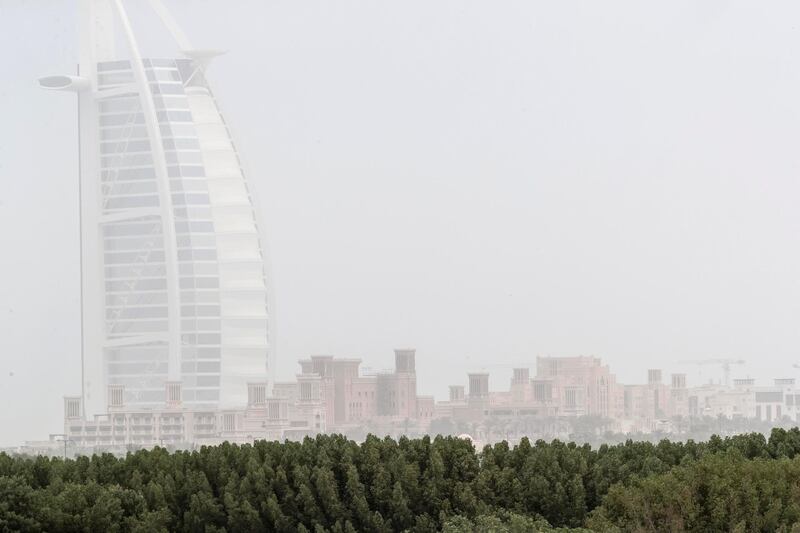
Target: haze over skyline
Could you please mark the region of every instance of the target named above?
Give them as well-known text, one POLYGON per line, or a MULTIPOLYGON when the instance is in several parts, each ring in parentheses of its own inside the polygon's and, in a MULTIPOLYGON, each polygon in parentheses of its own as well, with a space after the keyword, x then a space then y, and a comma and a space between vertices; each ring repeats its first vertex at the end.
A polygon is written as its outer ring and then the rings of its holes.
MULTIPOLYGON (((767 12, 745 2, 677 3, 655 7, 617 1, 614 9, 588 2, 533 3, 275 3, 172 0, 168 2, 196 46, 230 50, 210 67, 209 75, 259 196, 271 252, 277 310, 277 365, 279 378, 288 379, 297 371, 297 359, 316 352, 363 358, 365 367, 389 367, 392 347, 417 347, 420 391, 444 397, 448 383, 466 383, 466 371, 487 367, 494 383, 506 383, 512 364, 535 364, 535 355, 600 355, 623 382, 644 382, 647 367, 676 368, 674 361, 722 356, 746 359, 749 364, 732 372, 764 379, 795 374, 790 365, 800 360, 800 217, 796 205, 800 190, 800 56, 800 7, 785 1, 767 12)), ((80 387, 76 103, 73 95, 42 92, 35 86, 38 76, 74 72, 77 55, 75 6, 70 2, 5 0, 0 8, 0 62, 7 70, 0 83, 4 122, 0 132, 0 241, 4 246, 0 292, 0 425, 0 446, 59 431, 63 396, 80 387)), ((142 46, 152 56, 175 51, 165 34, 155 33, 142 46)))

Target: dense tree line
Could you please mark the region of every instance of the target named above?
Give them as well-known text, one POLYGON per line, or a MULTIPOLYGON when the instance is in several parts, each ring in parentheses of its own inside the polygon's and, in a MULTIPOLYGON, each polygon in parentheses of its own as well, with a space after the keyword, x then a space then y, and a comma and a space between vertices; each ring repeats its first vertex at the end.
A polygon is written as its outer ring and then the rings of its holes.
POLYGON ((800 458, 763 459, 745 460, 739 452, 709 455, 694 463, 677 467, 666 473, 636 480, 628 486, 619 485, 612 487, 604 502, 589 519, 589 527, 601 531, 729 531, 733 532, 766 531, 800 532, 800 458))
POLYGON ((717 529, 766 530, 800 521, 800 453, 800 430, 775 429, 768 439, 758 433, 711 439, 706 442, 628 442, 596 448, 568 443, 523 440, 514 448, 503 442, 477 452, 469 441, 446 437, 393 440, 371 436, 360 444, 340 436, 320 436, 300 442, 262 442, 241 446, 228 444, 172 453, 160 448, 132 453, 121 459, 109 454, 74 459, 13 457, 0 453, 0 531, 263 531, 267 532, 440 531, 547 531, 551 528, 648 529, 708 531, 717 529))

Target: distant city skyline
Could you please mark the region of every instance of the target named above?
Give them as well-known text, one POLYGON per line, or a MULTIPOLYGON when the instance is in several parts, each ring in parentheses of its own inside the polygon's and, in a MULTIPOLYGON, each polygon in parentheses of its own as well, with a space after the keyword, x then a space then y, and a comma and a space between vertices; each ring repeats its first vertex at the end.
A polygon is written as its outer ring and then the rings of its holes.
MULTIPOLYGON (((654 7, 632 2, 601 4, 509 2, 503 5, 412 1, 389 6, 363 1, 305 4, 164 0, 198 46, 230 50, 209 67, 207 76, 257 189, 274 267, 278 379, 292 379, 296 359, 322 353, 361 358, 365 367, 382 368, 386 346, 416 346, 419 391, 445 397, 452 367, 471 370, 534 359, 536 355, 597 355, 615 369, 621 381, 634 382, 656 363, 670 373, 673 360, 728 358, 749 361, 732 369, 732 379, 749 375, 764 382, 793 373, 800 356, 800 214, 795 205, 800 193, 800 84, 797 32, 800 5, 781 1, 768 10, 743 2, 703 4, 683 0, 654 7)), ((44 434, 61 424, 61 395, 78 393, 80 352, 76 110, 73 98, 41 92, 35 82, 41 76, 74 72, 79 59, 75 3, 6 0, 0 22, 4 124, 0 131, 0 240, 4 247, 0 293, 0 404, 26 407, 0 411, 3 439, 14 443, 44 434)), ((134 26, 149 28, 141 43, 143 57, 181 57, 167 32, 148 13, 148 3, 126 2, 134 26)), ((499 368, 490 375, 494 388, 508 380, 512 370, 499 368)))
MULTIPOLYGON (((73 446, 72 454, 111 453, 122 455, 136 449, 158 445, 187 450, 226 442, 245 444, 259 440, 296 441, 326 433, 341 434, 360 442, 369 434, 383 436, 457 435, 471 439, 477 448, 503 440, 515 445, 521 438, 600 443, 617 441, 628 435, 646 436, 650 440, 666 436, 672 439, 696 438, 712 430, 723 436, 733 432, 765 430, 800 423, 800 389, 795 378, 777 378, 771 383, 758 383, 753 378, 733 379, 731 383, 690 385, 684 372, 666 375, 661 368, 648 368, 645 379, 623 384, 610 366, 595 356, 537 357, 534 366, 513 367, 512 378, 500 389, 489 387, 490 372, 451 372, 448 397, 440 398, 421 393, 417 386, 416 349, 394 349, 394 368, 380 372, 363 372, 360 359, 317 354, 297 361, 300 368, 294 380, 276 382, 270 390, 262 379, 245 383, 246 399, 222 409, 192 401, 184 402, 180 382, 166 383, 167 396, 145 409, 130 400, 124 384, 109 384, 105 412, 91 417, 83 417, 81 396, 64 397, 63 433, 51 433, 49 438, 22 442, 11 451, 32 454, 61 454, 62 439, 73 446)), ((727 375, 735 360, 706 360, 697 364, 719 364, 727 375)))

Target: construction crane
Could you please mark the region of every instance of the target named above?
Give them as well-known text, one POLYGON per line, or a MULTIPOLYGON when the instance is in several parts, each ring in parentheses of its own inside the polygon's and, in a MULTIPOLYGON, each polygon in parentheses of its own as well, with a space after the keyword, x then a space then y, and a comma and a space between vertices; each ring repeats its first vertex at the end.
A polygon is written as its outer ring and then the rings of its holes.
POLYGON ((741 365, 746 363, 746 361, 741 359, 719 358, 709 358, 711 359, 695 360, 690 360, 680 361, 679 364, 710 365, 718 365, 722 367, 724 378, 725 387, 730 385, 730 375, 731 365, 741 365))

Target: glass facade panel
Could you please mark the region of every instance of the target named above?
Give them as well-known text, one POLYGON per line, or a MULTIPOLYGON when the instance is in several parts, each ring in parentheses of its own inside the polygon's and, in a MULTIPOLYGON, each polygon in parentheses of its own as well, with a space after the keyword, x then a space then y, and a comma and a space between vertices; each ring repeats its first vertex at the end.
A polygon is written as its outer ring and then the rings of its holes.
MULTIPOLYGON (((144 59, 161 139, 150 139, 138 95, 124 94, 98 100, 99 151, 102 215, 124 215, 101 226, 105 281, 105 335, 110 345, 104 351, 104 371, 110 384, 124 384, 126 405, 148 407, 163 403, 168 351, 164 335, 168 327, 167 271, 162 222, 157 216, 123 216, 138 209, 161 207, 152 144, 159 141, 163 146, 174 217, 180 295, 181 376, 186 404, 200 406, 245 405, 248 381, 266 378, 269 346, 267 297, 263 256, 258 238, 230 241, 220 248, 219 228, 245 228, 257 235, 254 211, 234 145, 202 73, 190 59, 144 59), (245 271, 250 281, 244 286, 221 285, 220 278, 233 279, 245 271), (223 175, 227 181, 224 185, 212 182, 223 175), (228 352, 235 360, 225 365, 228 352)), ((135 81, 128 60, 99 63, 99 92, 135 81)))

